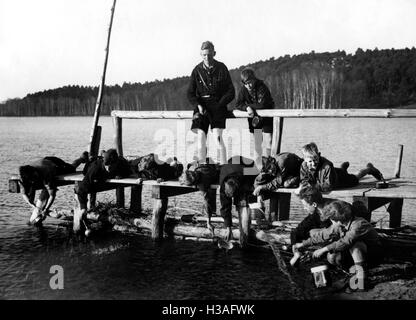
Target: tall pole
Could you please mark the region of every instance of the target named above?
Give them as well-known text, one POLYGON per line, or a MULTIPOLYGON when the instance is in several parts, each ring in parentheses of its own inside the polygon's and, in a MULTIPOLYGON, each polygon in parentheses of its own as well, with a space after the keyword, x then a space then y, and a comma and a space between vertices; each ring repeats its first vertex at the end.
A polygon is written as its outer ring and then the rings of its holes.
POLYGON ((116 0, 114 0, 113 5, 111 9, 111 17, 108 29, 107 45, 105 49, 105 57, 103 71, 101 81, 99 88, 95 109, 93 124, 91 131, 90 138, 90 142, 89 151, 91 156, 96 156, 98 153, 99 145, 99 141, 95 141, 100 138, 100 133, 97 134, 98 128, 98 124, 101 106, 102 102, 102 98, 105 82, 106 71, 108 58, 111 31, 113 20, 114 13, 116 2, 116 0))

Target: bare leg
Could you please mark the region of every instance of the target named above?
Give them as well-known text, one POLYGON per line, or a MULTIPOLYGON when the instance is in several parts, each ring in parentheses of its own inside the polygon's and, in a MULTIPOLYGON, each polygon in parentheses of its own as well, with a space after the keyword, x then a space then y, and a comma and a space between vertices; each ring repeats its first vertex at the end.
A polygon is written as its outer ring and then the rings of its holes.
POLYGON ((260 129, 255 129, 253 134, 254 142, 254 154, 256 167, 260 170, 262 169, 262 155, 263 151, 262 149, 263 137, 260 129))
POLYGON ((207 152, 206 139, 206 135, 204 131, 200 129, 197 129, 197 158, 199 163, 205 163, 206 161, 207 152))
POLYGON ((272 139, 272 133, 263 133, 263 145, 264 149, 263 154, 265 157, 269 157, 271 155, 272 139))
POLYGON ((222 136, 223 130, 224 129, 215 128, 212 130, 213 132, 216 143, 217 154, 219 149, 219 151, 220 155, 218 160, 218 155, 217 158, 217 163, 224 164, 228 163, 227 162, 226 157, 226 150, 224 141, 222 136))

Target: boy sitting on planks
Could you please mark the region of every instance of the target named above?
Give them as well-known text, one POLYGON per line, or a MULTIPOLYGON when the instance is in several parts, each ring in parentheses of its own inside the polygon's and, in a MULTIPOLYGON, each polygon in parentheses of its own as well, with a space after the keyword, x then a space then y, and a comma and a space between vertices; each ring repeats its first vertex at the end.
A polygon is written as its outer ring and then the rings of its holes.
POLYGON ((316 230, 310 234, 309 238, 294 245, 295 250, 306 248, 313 245, 325 244, 325 246, 314 251, 312 255, 315 258, 319 258, 325 254, 329 263, 344 268, 355 267, 348 270, 355 273, 354 280, 359 282, 352 289, 350 280, 350 290, 363 290, 368 287, 367 278, 367 269, 369 265, 373 266, 378 264, 382 261, 383 255, 383 250, 380 238, 373 226, 365 219, 354 215, 352 206, 346 202, 338 200, 334 200, 323 208, 323 214, 326 218, 331 220, 332 225, 327 228, 316 230))
POLYGON ((262 156, 269 157, 271 153, 273 126, 273 117, 261 117, 257 116, 256 111, 258 109, 273 109, 275 105, 269 89, 265 83, 256 77, 253 69, 249 68, 245 68, 241 73, 241 79, 243 86, 240 90, 237 97, 235 108, 247 112, 249 116, 248 121, 249 130, 253 134, 255 151, 255 161, 257 166, 260 167, 262 156), (262 145, 263 144, 264 148, 262 151, 262 145))
POLYGON ((356 174, 349 174, 347 170, 349 166, 349 162, 344 162, 341 166, 341 168, 335 168, 332 162, 321 156, 317 146, 314 142, 312 142, 302 147, 302 151, 304 159, 300 169, 300 177, 301 183, 309 183, 318 187, 321 192, 329 192, 334 189, 339 188, 346 188, 353 187, 359 184, 360 179, 369 174, 373 175, 379 181, 383 180, 383 176, 379 170, 374 167, 371 163, 367 164, 366 168, 362 169, 356 174))
POLYGON ((55 177, 62 174, 75 173, 76 168, 82 163, 86 163, 88 160, 88 153, 86 150, 81 156, 70 164, 57 157, 45 157, 33 162, 28 165, 20 166, 19 169, 20 178, 19 183, 23 190, 22 194, 24 201, 30 205, 33 211, 28 223, 35 224, 41 224, 43 220, 45 220, 48 215, 52 216, 50 209, 55 199, 57 189, 55 177), (37 189, 41 189, 39 196, 35 203, 34 199, 37 189))
POLYGON ((115 149, 111 149, 102 152, 102 156, 96 158, 87 163, 83 171, 84 176, 83 180, 76 185, 74 190, 79 210, 74 210, 74 219, 73 228, 74 232, 79 232, 81 228, 81 223, 86 214, 87 210, 88 194, 98 192, 103 185, 105 180, 115 178, 124 178, 130 176, 132 173, 131 167, 128 161, 121 156, 120 157, 115 149))

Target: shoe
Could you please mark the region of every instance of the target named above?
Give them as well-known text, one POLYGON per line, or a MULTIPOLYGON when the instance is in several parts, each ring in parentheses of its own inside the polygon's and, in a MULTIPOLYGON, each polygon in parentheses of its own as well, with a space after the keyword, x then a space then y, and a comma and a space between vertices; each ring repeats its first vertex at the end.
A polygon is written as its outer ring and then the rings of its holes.
POLYGON ((372 175, 379 181, 384 180, 383 176, 380 171, 376 168, 374 167, 372 163, 368 163, 367 166, 367 168, 371 171, 368 173, 372 175))
POLYGON ((347 161, 348 162, 343 162, 341 165, 341 169, 345 170, 346 171, 347 171, 350 165, 351 164, 347 161))

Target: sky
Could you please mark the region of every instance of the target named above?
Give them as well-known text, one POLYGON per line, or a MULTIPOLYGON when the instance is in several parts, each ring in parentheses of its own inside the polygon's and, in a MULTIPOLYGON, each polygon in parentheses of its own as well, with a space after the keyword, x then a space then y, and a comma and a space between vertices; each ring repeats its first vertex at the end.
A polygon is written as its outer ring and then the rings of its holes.
MULTIPOLYGON (((348 53, 354 53, 357 48, 370 49, 403 48, 416 46, 416 1, 410 0, 203 0, 118 0, 116 4, 110 47, 106 81, 109 85, 160 80, 189 75, 194 67, 201 59, 199 53, 201 43, 207 39, 214 43, 218 60, 224 62, 230 69, 272 57, 305 53, 344 50, 348 53)), ((98 86, 101 80, 112 0, 0 0, 0 102, 10 98, 21 98, 27 94, 68 85, 98 86)))

